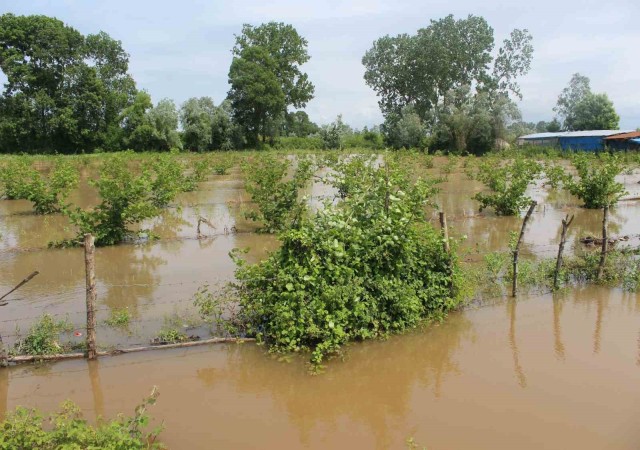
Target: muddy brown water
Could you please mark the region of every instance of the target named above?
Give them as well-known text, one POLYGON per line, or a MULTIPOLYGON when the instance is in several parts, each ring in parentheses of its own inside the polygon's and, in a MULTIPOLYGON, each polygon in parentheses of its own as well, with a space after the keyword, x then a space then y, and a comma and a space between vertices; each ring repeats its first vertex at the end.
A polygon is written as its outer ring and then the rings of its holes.
POLYGON ((442 324, 384 341, 349 346, 346 361, 333 361, 325 374, 310 377, 301 358, 285 363, 265 355, 263 349, 252 344, 234 344, 184 350, 168 350, 100 359, 96 362, 73 361, 37 366, 21 366, 0 372, 0 410, 26 404, 51 411, 67 397, 78 403, 90 418, 133 410, 138 399, 157 384, 162 394, 150 413, 165 424, 162 440, 174 449, 253 448, 403 448, 408 437, 431 449, 503 448, 534 449, 637 449, 640 444, 640 298, 611 289, 589 288, 556 296, 523 297, 494 306, 451 314, 442 324))
MULTIPOLYGON (((640 296, 612 289, 588 287, 556 296, 521 297, 482 308, 452 314, 440 325, 386 341, 350 346, 346 361, 332 361, 325 375, 309 376, 302 357, 286 363, 275 360, 253 345, 230 345, 106 358, 91 364, 81 361, 19 367, 0 371, 0 411, 24 404, 50 410, 69 397, 91 415, 131 411, 136 401, 158 384, 162 394, 153 415, 168 425, 162 437, 173 448, 402 448, 408 436, 429 448, 636 448, 640 447, 640 296)), ((169 318, 190 332, 206 334, 206 327, 188 328, 195 316, 190 299, 198 286, 232 280, 234 267, 227 253, 235 248, 251 248, 246 258, 256 262, 278 246, 275 238, 254 233, 255 226, 242 217, 249 203, 238 170, 224 176, 211 176, 196 192, 182 194, 162 216, 144 225, 160 236, 159 242, 97 249, 99 344, 107 347, 146 344, 169 318), (127 307, 134 320, 128 331, 115 330, 102 324, 111 311, 127 307), (203 224, 203 232, 215 238, 196 240, 196 221, 201 216, 213 222, 214 230, 203 224)), ((81 249, 46 249, 47 242, 74 236, 63 216, 33 216, 29 201, 0 201, 0 292, 5 292, 35 269, 41 274, 10 297, 10 304, 0 309, 0 333, 9 345, 44 311, 69 320, 80 330, 84 319, 84 275, 81 249)), ((466 238, 461 247, 467 261, 481 260, 484 253, 507 249, 510 232, 519 230, 521 219, 498 217, 487 211, 479 215, 472 195, 483 187, 457 170, 442 185, 436 201, 448 214, 452 235, 466 238)), ((546 189, 539 183, 529 193, 539 202, 524 240, 524 257, 552 256, 556 253, 561 219, 568 213, 577 216, 569 232, 571 250, 580 236, 600 234, 601 213, 580 208, 578 199, 546 189)), ((621 202, 611 213, 610 234, 632 236, 625 245, 638 245, 640 202, 621 202)), ((82 206, 95 204, 96 194, 84 184, 71 199, 82 206)), ((632 197, 640 195, 637 173, 620 177, 632 197)), ((309 192, 315 205, 330 191, 316 183, 309 192)))

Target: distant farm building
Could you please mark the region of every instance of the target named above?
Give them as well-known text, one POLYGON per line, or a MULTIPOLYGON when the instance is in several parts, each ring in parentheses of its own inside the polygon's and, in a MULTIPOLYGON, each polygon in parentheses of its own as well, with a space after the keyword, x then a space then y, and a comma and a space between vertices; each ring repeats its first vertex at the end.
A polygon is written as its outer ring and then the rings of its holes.
MULTIPOLYGON (((630 149, 629 145, 635 145, 635 142, 627 142, 629 139, 614 141, 613 137, 620 135, 633 134, 634 133, 626 130, 588 130, 584 131, 563 132, 551 133, 538 133, 522 136, 517 138, 517 145, 529 145, 559 147, 563 150, 573 150, 594 151, 603 150, 606 146, 611 148, 624 149, 630 149), (618 147, 608 144, 611 142, 617 142, 618 147)), ((638 137, 640 139, 640 132, 638 137)))
POLYGON ((636 150, 640 149, 640 131, 633 131, 635 132, 623 133, 614 135, 606 137, 603 139, 607 148, 615 149, 620 150, 636 150))

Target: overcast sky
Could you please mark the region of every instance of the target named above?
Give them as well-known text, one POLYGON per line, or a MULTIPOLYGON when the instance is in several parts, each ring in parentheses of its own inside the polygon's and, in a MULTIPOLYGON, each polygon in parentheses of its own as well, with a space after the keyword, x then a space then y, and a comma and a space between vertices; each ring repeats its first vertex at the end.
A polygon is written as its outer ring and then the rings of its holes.
POLYGON ((483 16, 495 30, 496 47, 515 28, 527 28, 533 36, 534 57, 530 73, 520 80, 523 96, 520 106, 525 121, 551 120, 557 96, 575 71, 588 76, 594 92, 607 92, 621 117, 620 128, 640 128, 640 0, 588 0, 517 2, 510 0, 405 0, 386 1, 370 0, 308 2, 297 0, 239 0, 235 1, 193 0, 170 1, 110 0, 103 1, 83 0, 0 0, 0 12, 55 16, 85 34, 102 30, 122 42, 125 50, 130 53, 130 70, 139 87, 148 91, 155 102, 166 96, 179 103, 192 96, 211 96, 217 104, 224 99, 228 90, 227 76, 235 33, 239 33, 243 23, 257 24, 270 21, 290 22, 308 41, 311 60, 303 67, 316 87, 315 96, 306 109, 314 122, 328 123, 341 113, 346 121, 356 127, 380 123, 382 119, 375 94, 364 82, 361 58, 375 39, 387 34, 411 33, 448 14, 461 18, 471 14, 483 16))

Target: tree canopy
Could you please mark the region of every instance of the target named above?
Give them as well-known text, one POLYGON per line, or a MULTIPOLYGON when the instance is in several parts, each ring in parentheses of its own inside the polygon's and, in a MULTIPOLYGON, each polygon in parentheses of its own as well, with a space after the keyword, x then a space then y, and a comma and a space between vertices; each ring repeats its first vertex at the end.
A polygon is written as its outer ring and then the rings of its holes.
POLYGON ((0 67, 7 78, 0 102, 0 152, 12 151, 15 147, 27 152, 56 150, 66 152, 89 151, 113 142, 119 126, 118 120, 123 110, 133 102, 136 92, 135 84, 128 72, 128 55, 122 48, 121 43, 102 32, 86 37, 73 28, 56 19, 41 15, 19 16, 5 14, 0 17, 0 67))
POLYGON ((591 93, 590 82, 589 78, 578 73, 574 73, 567 87, 565 87, 559 96, 554 110, 562 120, 562 127, 567 130, 576 130, 574 122, 575 120, 575 107, 585 96, 591 93))
POLYGON ((282 23, 270 22, 256 27, 249 25, 243 25, 242 34, 236 37, 236 43, 232 51, 234 56, 229 73, 229 82, 231 86, 228 96, 231 102, 234 118, 244 127, 250 144, 258 143, 259 136, 273 138, 278 132, 287 115, 289 107, 302 108, 313 96, 314 87, 299 67, 310 59, 306 49, 307 41, 299 35, 293 26, 282 23))
POLYGON ((478 89, 520 95, 516 78, 528 72, 532 55, 531 37, 527 30, 514 30, 509 39, 505 40, 495 59, 491 55, 494 45, 493 31, 484 18, 471 15, 464 19, 457 20, 450 15, 437 21, 432 20, 429 26, 420 30, 414 35, 402 34, 394 37, 385 36, 375 41, 372 48, 366 52, 362 60, 365 70, 365 81, 380 97, 379 104, 383 114, 400 113, 405 106, 412 106, 417 114, 424 120, 432 119, 436 109, 446 101, 447 94, 450 90, 467 85, 476 85, 478 89), (493 61, 493 70, 489 67, 493 61))
POLYGON ((601 130, 618 129, 620 119, 614 108, 613 104, 606 94, 600 94, 588 93, 575 105, 572 115, 572 128, 575 130, 601 130))

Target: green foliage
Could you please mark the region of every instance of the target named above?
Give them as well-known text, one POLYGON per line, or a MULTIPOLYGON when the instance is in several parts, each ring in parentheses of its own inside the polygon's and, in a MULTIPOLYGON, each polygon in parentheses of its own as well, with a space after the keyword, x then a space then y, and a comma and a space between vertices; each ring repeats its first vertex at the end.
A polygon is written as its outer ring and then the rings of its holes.
POLYGON ((72 326, 67 320, 59 321, 55 321, 49 314, 44 314, 37 322, 33 324, 25 338, 17 341, 15 347, 16 354, 37 355, 46 355, 62 353, 64 347, 58 343, 59 333, 72 330, 72 326))
POLYGON ((27 199, 29 195, 29 180, 33 179, 38 176, 38 172, 33 168, 30 159, 26 155, 9 159, 7 163, 0 167, 0 181, 3 190, 2 192, 5 198, 10 200, 17 199, 27 199))
POLYGON ((596 156, 588 155, 584 153, 577 153, 572 160, 579 176, 579 180, 572 178, 567 178, 566 183, 568 190, 583 201, 586 208, 595 209, 615 205, 619 199, 627 193, 624 188, 624 185, 615 181, 615 177, 620 174, 625 170, 625 164, 619 156, 614 154, 602 153, 596 156))
POLYGON ((27 188, 28 192, 27 199, 34 203, 34 208, 37 214, 48 214, 60 211, 61 203, 65 201, 70 191, 78 185, 78 170, 72 165, 62 161, 57 163, 47 178, 34 171, 33 177, 27 188))
POLYGON ((382 130, 386 144, 393 148, 397 149, 404 148, 409 149, 414 148, 419 149, 423 149, 427 147, 427 127, 418 114, 410 106, 404 108, 400 114, 394 113, 390 113, 385 117, 385 121, 382 126, 382 130))
POLYGON ((299 220, 306 208, 304 202, 299 199, 299 191, 306 186, 313 173, 313 166, 311 160, 304 158, 298 158, 295 167, 290 160, 277 158, 269 154, 265 154, 250 161, 244 165, 246 180, 245 188, 258 209, 246 213, 247 218, 262 223, 260 231, 270 233, 281 231, 291 226, 294 221, 299 220), (289 171, 294 172, 288 177, 289 171))
MULTIPOLYGON (((379 167, 370 164, 363 173, 359 161, 357 170, 335 172, 334 187, 346 186, 344 199, 335 204, 328 200, 325 207, 312 216, 302 218, 296 226, 285 231, 280 236, 283 245, 266 260, 256 265, 247 265, 238 259, 236 291, 248 332, 270 345, 273 351, 286 352, 308 349, 312 351, 312 362, 319 365, 327 355, 337 352, 348 341, 372 338, 414 327, 426 319, 440 317, 458 303, 450 292, 457 284, 456 263, 444 252, 441 235, 426 221, 424 209, 435 190, 432 182, 421 180, 414 182, 391 162, 379 167)), ((349 161, 340 161, 342 167, 349 161)))
POLYGON ((554 111, 563 119, 563 127, 567 130, 576 130, 574 122, 575 118, 575 108, 578 103, 589 94, 591 93, 590 82, 589 78, 578 73, 574 73, 567 87, 564 88, 558 98, 556 107, 554 107, 554 111))
POLYGON ((443 96, 453 88, 464 85, 477 85, 482 89, 503 94, 511 92, 518 96, 520 91, 514 79, 528 72, 532 55, 531 37, 527 30, 514 30, 498 51, 496 58, 492 56, 494 42, 493 31, 484 18, 472 15, 458 20, 451 15, 438 20, 434 20, 425 28, 419 29, 415 35, 402 34, 395 37, 385 36, 375 41, 373 47, 367 51, 362 60, 365 70, 365 80, 380 96, 379 106, 385 116, 390 113, 401 114, 402 109, 412 104, 422 121, 432 118, 436 108, 443 103, 443 96), (489 66, 493 60, 493 71, 489 66))
POLYGON ((228 170, 232 168, 236 164, 235 158, 228 154, 218 155, 216 156, 211 163, 213 170, 216 175, 223 175, 227 174, 228 170))
POLYGON ((152 194, 151 202, 155 207, 162 208, 168 206, 169 203, 174 200, 176 196, 187 188, 187 181, 183 175, 183 167, 179 160, 172 154, 160 154, 154 161, 151 166, 153 174, 153 180, 150 187, 152 194))
POLYGON ((249 145, 258 145, 260 135, 264 141, 268 136, 272 145, 286 120, 288 107, 302 108, 313 96, 313 87, 306 73, 301 72, 300 66, 310 59, 306 49, 307 41, 299 35, 293 26, 282 23, 270 22, 256 27, 244 24, 241 35, 236 36, 236 42, 232 52, 233 58, 229 73, 229 82, 231 86, 228 97, 231 102, 234 119, 244 128, 247 140, 249 145))
POLYGON ((153 341, 154 343, 161 344, 170 344, 184 342, 188 341, 189 337, 181 331, 175 328, 168 328, 161 331, 153 341))
POLYGON ((572 119, 572 128, 576 130, 613 130, 618 129, 620 117, 616 112, 613 104, 606 94, 598 94, 588 93, 574 107, 572 119))
POLYGON ((100 178, 90 183, 97 188, 101 201, 96 207, 90 210, 68 207, 63 210, 70 220, 79 230, 78 241, 87 233, 93 233, 97 246, 113 245, 124 241, 127 236, 131 234, 130 226, 137 224, 158 214, 159 210, 156 204, 158 196, 154 196, 153 190, 154 180, 151 172, 143 167, 138 174, 129 167, 125 154, 116 154, 105 160, 100 172, 100 178))
POLYGON ((516 156, 514 160, 502 162, 493 158, 488 158, 479 164, 475 178, 485 184, 490 191, 478 193, 473 197, 481 203, 480 210, 489 207, 493 207, 497 215, 518 215, 521 209, 530 204, 531 198, 526 195, 526 189, 540 174, 542 169, 539 163, 516 156))
POLYGON ((198 310, 200 317, 204 319, 214 327, 214 333, 217 335, 238 336, 247 334, 246 325, 243 321, 240 315, 232 287, 227 285, 221 289, 218 289, 215 294, 209 290, 209 285, 204 285, 199 288, 193 297, 193 304, 198 310))
POLYGON ((110 38, 106 33, 84 36, 73 28, 56 19, 42 15, 18 16, 8 13, 0 16, 0 61, 7 80, 3 94, 0 98, 0 152, 22 151, 31 152, 81 152, 120 144, 120 114, 132 101, 136 91, 135 84, 128 72, 128 54, 121 48, 121 43, 110 38))
POLYGON ((243 126, 248 140, 249 145, 258 145, 260 135, 264 140, 267 136, 274 137, 274 130, 286 107, 285 96, 280 85, 277 73, 278 67, 275 61, 264 48, 256 46, 245 47, 233 60, 229 72, 229 82, 231 86, 228 96, 231 101, 235 120, 243 126))
POLYGON ((59 412, 52 414, 45 425, 43 415, 34 409, 19 407, 13 412, 9 412, 5 420, 0 423, 0 449, 36 449, 40 450, 79 449, 142 450, 166 448, 156 441, 161 429, 161 427, 146 433, 145 429, 149 423, 149 417, 146 412, 148 406, 155 404, 159 392, 154 388, 153 393, 136 408, 134 416, 128 417, 121 415, 110 421, 99 420, 98 425, 94 427, 83 418, 80 408, 70 401, 63 402, 59 412))
POLYGON ((116 328, 126 328, 129 326, 131 319, 131 314, 127 308, 112 310, 109 317, 105 320, 105 324, 111 327, 116 328))

